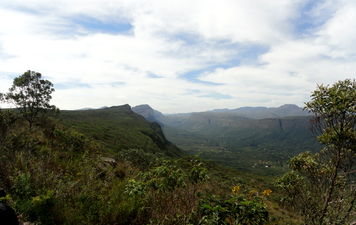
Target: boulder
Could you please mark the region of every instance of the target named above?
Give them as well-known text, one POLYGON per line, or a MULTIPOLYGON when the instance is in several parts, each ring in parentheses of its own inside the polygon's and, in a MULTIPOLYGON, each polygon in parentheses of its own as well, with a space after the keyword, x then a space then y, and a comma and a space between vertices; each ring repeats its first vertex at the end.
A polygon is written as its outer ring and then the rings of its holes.
POLYGON ((117 161, 116 163, 115 159, 106 157, 101 157, 101 160, 106 163, 110 165, 115 168, 117 165, 117 161))

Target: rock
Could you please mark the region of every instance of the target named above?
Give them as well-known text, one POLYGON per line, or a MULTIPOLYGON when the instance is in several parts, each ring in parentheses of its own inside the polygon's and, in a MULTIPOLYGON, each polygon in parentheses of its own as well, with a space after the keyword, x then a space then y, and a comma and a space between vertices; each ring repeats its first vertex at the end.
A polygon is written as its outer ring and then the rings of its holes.
POLYGON ((101 160, 106 163, 107 163, 113 167, 115 168, 117 166, 117 162, 112 158, 105 157, 101 157, 101 160))

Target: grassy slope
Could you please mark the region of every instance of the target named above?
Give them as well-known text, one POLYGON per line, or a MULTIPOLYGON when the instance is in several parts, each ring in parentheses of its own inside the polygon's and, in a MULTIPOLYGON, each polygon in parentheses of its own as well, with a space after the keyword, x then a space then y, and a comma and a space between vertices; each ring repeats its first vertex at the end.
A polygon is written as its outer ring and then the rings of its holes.
MULTIPOLYGON (((0 149, 2 153, 0 157, 0 184, 12 198, 9 203, 22 217, 26 221, 40 221, 44 224, 133 224, 147 224, 149 219, 160 216, 159 218, 173 217, 177 215, 162 214, 160 210, 151 214, 143 214, 138 211, 144 208, 149 210, 154 208, 151 202, 144 199, 151 196, 152 191, 148 191, 141 197, 131 197, 124 191, 129 180, 134 179, 140 182, 140 177, 136 176, 138 169, 124 161, 118 161, 118 166, 114 168, 108 165, 104 167, 99 156, 107 156, 111 153, 100 144, 110 145, 110 139, 91 141, 74 131, 72 129, 83 130, 92 135, 98 135, 107 125, 104 121, 114 115, 121 115, 120 119, 114 120, 112 129, 123 129, 125 123, 131 130, 140 131, 144 128, 149 129, 141 123, 142 118, 131 114, 127 109, 119 110, 115 107, 103 113, 98 114, 94 111, 63 112, 63 122, 48 121, 29 130, 26 123, 19 121, 11 129, 0 149), (73 129, 67 128, 68 123, 73 129)), ((209 180, 196 186, 196 191, 202 193, 207 192, 227 197, 231 194, 231 188, 236 185, 240 185, 242 194, 248 193, 252 189, 260 192, 265 189, 269 188, 274 190, 271 183, 272 179, 257 175, 249 174, 218 165, 211 161, 204 161, 208 171, 209 180)), ((270 209, 272 221, 283 224, 287 221, 295 221, 295 217, 277 205, 276 200, 272 195, 266 202, 270 209), (282 212, 287 212, 292 218, 286 217, 282 212)), ((178 166, 188 173, 192 166, 192 157, 178 160, 178 166)), ((187 196, 178 194, 192 191, 188 188, 176 189, 176 192, 167 192, 167 197, 182 199, 187 196)), ((198 199, 194 193, 193 211, 197 212, 197 203, 198 199)), ((128 133, 126 142, 130 143, 133 139, 128 133)), ((185 204, 175 204, 180 209, 184 209, 185 204)), ((101 134, 106 137, 112 133, 101 134)), ((195 222, 200 219, 198 214, 195 222)), ((177 216, 184 217, 184 213, 177 216)), ((120 141, 126 141, 123 137, 120 141)), ((192 203, 188 199, 186 203, 192 203)), ((164 224, 172 224, 168 222, 164 224)))
POLYGON ((156 123, 151 123, 147 121, 141 116, 135 113, 131 110, 129 105, 122 106, 118 106, 96 110, 74 111, 62 111, 61 116, 63 123, 85 134, 93 139, 101 142, 106 147, 113 150, 115 152, 126 149, 142 149, 147 152, 154 153, 162 153, 171 157, 179 157, 186 156, 187 154, 167 140, 164 136, 160 126, 156 123))

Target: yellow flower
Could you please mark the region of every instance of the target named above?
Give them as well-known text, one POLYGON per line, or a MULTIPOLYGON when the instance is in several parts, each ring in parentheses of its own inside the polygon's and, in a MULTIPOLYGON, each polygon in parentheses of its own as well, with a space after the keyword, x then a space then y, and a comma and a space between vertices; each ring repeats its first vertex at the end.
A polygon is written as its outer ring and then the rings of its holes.
POLYGON ((273 192, 269 189, 266 190, 265 191, 264 189, 263 194, 269 196, 271 192, 272 193, 273 192))
POLYGON ((238 187, 240 186, 235 186, 232 190, 233 194, 237 194, 238 193, 240 188, 238 187))
POLYGON ((253 191, 249 191, 251 192, 245 196, 250 197, 255 193, 255 190, 251 190, 253 191))

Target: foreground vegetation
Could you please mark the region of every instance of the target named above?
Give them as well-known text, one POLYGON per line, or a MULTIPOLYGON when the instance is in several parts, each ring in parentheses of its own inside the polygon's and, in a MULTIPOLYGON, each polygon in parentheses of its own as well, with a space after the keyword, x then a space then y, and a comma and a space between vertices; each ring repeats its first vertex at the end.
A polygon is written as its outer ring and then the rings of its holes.
MULTIPOLYGON (((149 123, 139 116, 133 113, 128 106, 109 108, 98 114, 94 111, 78 112, 64 112, 62 118, 54 118, 53 107, 46 109, 40 104, 23 105, 25 98, 39 101, 44 99, 35 90, 27 95, 1 95, 2 100, 8 101, 15 96, 17 108, 32 107, 31 111, 11 110, 0 110, 0 184, 9 195, 0 201, 5 201, 16 210, 20 221, 39 222, 43 224, 199 224, 266 223, 270 220, 277 222, 291 220, 281 213, 280 209, 270 195, 263 195, 263 191, 272 187, 271 180, 266 180, 259 176, 252 176, 194 157, 188 156, 178 159, 176 158, 186 154, 166 140, 159 126, 154 123, 149 123), (24 115, 34 118, 29 122, 24 115), (40 110, 41 114, 32 114, 40 110)), ((35 75, 40 78, 39 74, 27 72, 13 83, 22 90, 41 87, 41 83, 51 86, 48 82, 35 79, 28 75, 35 75)), ((50 100, 50 94, 44 100, 50 100)))
MULTIPOLYGON (((43 224, 158 224, 204 224, 229 223, 238 220, 244 221, 256 219, 254 211, 259 210, 261 223, 270 219, 276 222, 288 220, 272 197, 262 194, 264 190, 270 189, 274 192, 272 181, 259 176, 253 176, 220 166, 210 161, 204 161, 195 157, 187 157, 177 160, 173 160, 166 156, 159 156, 138 149, 122 150, 118 154, 114 154, 99 143, 90 140, 85 136, 64 126, 52 119, 46 119, 37 124, 30 129, 26 121, 19 119, 11 124, 2 119, 3 124, 7 124, 7 131, 1 143, 0 170, 0 184, 9 195, 7 202, 12 206, 23 221, 41 222, 43 224), (117 165, 103 161, 102 156, 115 158, 117 165), (235 186, 240 186, 240 192, 233 194, 231 190, 235 186), (257 191, 250 194, 252 190, 257 191), (258 198, 264 196, 262 200, 258 198)), ((1 111, 1 118, 6 118, 12 111, 1 111)))
POLYGON ((287 173, 276 181, 277 185, 286 195, 286 202, 294 207, 295 211, 302 215, 306 224, 356 224, 356 136, 356 82, 349 79, 335 83, 332 87, 321 85, 313 92, 311 101, 306 103, 305 109, 313 113, 315 116, 311 121, 313 133, 317 140, 325 146, 320 152, 313 154, 309 152, 302 153, 297 156, 292 158, 290 164, 292 171, 287 173))
POLYGON ((326 147, 317 154, 306 152, 292 158, 289 165, 291 171, 277 179, 246 173, 186 154, 167 140, 157 123, 150 123, 132 112, 129 106, 108 108, 103 111, 65 112, 61 119, 55 118, 56 107, 48 105, 52 91, 50 82, 40 80, 40 74, 28 72, 16 79, 8 94, 0 94, 0 100, 14 102, 18 110, 0 110, 0 185, 9 194, 1 202, 6 201, 16 212, 20 221, 27 221, 44 224, 354 224, 356 217, 356 187, 354 183, 356 170, 356 133, 355 129, 356 121, 356 83, 349 80, 341 81, 330 87, 321 86, 313 93, 311 101, 307 103, 306 108, 315 114, 312 124, 317 140, 326 147), (29 110, 20 110, 25 107, 33 108, 29 110), (47 108, 41 103, 47 103, 47 108))

